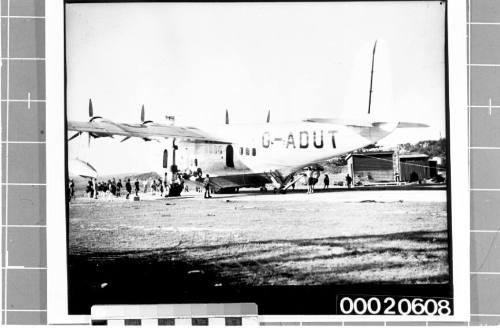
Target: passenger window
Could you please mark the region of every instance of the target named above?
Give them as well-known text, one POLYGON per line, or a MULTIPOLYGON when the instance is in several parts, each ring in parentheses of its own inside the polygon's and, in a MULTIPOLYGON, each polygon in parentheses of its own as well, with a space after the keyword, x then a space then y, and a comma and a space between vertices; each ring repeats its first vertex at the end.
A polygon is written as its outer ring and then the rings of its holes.
POLYGON ((248 147, 247 149, 246 147, 245 152, 246 155, 250 155, 250 151, 248 147))
POLYGON ((240 155, 243 155, 243 149, 244 148, 240 147, 240 152, 239 150, 240 155))
POLYGON ((252 156, 256 156, 256 148, 252 148, 252 156))

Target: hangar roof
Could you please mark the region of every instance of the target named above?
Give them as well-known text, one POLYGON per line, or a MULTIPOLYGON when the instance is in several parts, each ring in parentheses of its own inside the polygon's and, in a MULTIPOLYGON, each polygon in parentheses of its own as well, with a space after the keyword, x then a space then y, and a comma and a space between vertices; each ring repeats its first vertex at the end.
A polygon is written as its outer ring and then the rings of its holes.
POLYGON ((366 151, 368 152, 353 153, 349 153, 351 154, 347 155, 346 160, 350 158, 351 157, 367 157, 365 156, 374 157, 382 157, 393 156, 394 152, 395 151, 378 151, 370 152, 366 151))
POLYGON ((428 158, 429 156, 425 154, 404 154, 399 156, 400 159, 404 159, 421 158, 428 158))

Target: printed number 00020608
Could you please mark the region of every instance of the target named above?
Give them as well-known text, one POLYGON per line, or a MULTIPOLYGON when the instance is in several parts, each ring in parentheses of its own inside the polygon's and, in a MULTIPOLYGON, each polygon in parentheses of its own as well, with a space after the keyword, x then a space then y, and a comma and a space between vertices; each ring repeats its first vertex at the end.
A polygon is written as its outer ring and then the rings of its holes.
POLYGON ((375 296, 369 297, 360 297, 352 298, 347 296, 341 298, 339 304, 339 314, 346 315, 430 315, 447 316, 452 314, 451 303, 449 299, 420 298, 416 297, 400 298, 396 299, 392 297, 379 298, 375 296))

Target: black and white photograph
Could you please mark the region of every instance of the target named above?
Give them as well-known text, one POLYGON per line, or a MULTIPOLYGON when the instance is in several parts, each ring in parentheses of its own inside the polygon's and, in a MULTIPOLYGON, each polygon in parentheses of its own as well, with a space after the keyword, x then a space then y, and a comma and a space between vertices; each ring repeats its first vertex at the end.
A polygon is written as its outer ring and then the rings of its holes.
POLYGON ((65 1, 65 104, 66 192, 68 306, 70 314, 89 314, 92 304, 134 304, 254 302, 263 315, 350 314, 348 303, 339 301, 343 295, 373 295, 397 298, 418 297, 437 299, 430 314, 453 315, 452 229, 451 196, 449 112, 447 64, 446 1, 364 1, 241 3, 194 3, 65 1))

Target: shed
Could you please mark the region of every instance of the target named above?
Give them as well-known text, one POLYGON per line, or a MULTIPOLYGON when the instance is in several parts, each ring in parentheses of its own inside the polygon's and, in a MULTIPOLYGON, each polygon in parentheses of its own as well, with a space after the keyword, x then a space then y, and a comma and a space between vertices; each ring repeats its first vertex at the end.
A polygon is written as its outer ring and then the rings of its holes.
POLYGON ((399 155, 400 177, 401 181, 408 181, 412 182, 431 178, 431 173, 435 174, 435 162, 433 166, 429 164, 429 156, 424 154, 407 154, 405 155, 399 155), (431 171, 431 166, 434 168, 431 171))
POLYGON ((354 153, 350 154, 346 157, 350 173, 353 178, 354 183, 361 182, 390 182, 394 181, 395 163, 393 151, 383 151, 381 152, 372 152, 354 153))

